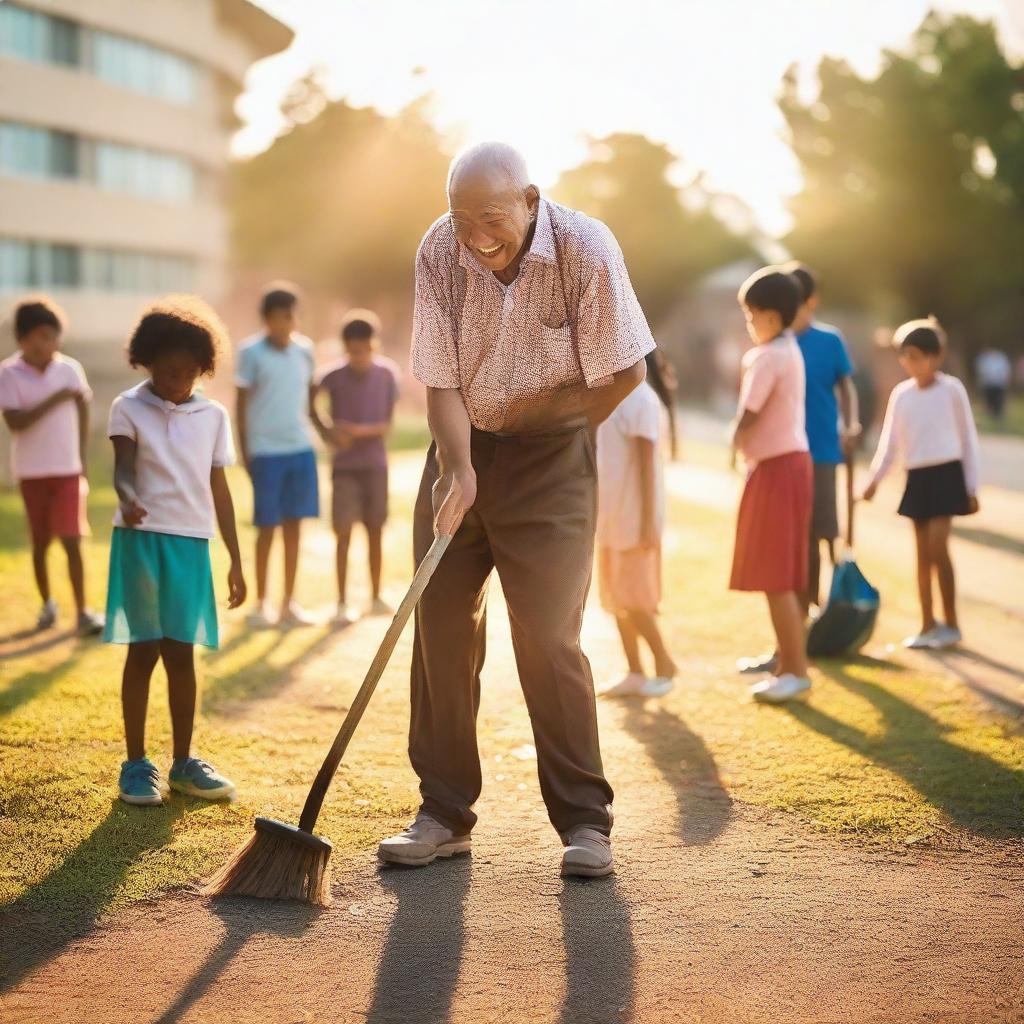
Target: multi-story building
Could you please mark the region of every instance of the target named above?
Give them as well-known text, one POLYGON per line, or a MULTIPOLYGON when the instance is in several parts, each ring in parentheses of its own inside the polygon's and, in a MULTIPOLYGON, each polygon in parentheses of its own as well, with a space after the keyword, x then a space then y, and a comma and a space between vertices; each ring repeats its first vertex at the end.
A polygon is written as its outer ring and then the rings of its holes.
POLYGON ((287 47, 292 31, 246 0, 0 0, 0 304, 7 305, 16 294, 37 289, 51 294, 70 314, 74 342, 89 343, 89 362, 104 364, 103 352, 119 352, 128 328, 146 299, 168 291, 196 291, 216 302, 224 292, 228 239, 224 199, 229 137, 238 125, 233 106, 250 63, 287 47))

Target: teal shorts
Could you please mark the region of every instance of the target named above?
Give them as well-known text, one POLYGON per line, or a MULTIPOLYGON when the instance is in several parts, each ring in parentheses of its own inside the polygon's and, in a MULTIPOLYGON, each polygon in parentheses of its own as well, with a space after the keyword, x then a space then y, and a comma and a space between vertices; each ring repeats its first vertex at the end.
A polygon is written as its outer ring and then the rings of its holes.
POLYGON ((168 638, 184 643, 216 648, 219 642, 217 617, 208 540, 127 528, 115 527, 112 534, 104 641, 112 643, 137 643, 168 638))

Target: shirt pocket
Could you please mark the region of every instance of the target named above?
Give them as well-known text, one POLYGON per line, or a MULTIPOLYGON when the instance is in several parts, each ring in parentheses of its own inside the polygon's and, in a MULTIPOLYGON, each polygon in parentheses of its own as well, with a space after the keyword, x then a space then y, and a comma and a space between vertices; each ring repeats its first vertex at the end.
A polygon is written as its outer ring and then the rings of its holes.
POLYGON ((578 381, 580 374, 573 343, 572 330, 569 321, 565 320, 561 325, 553 326, 541 322, 538 329, 538 347, 540 351, 541 383, 542 388, 558 388, 578 381))

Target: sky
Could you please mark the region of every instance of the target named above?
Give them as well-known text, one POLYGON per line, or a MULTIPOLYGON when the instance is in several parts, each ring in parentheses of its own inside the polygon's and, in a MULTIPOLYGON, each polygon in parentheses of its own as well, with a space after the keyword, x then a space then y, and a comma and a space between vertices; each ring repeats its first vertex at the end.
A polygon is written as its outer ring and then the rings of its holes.
POLYGON ((668 146, 678 159, 672 177, 681 185, 703 171, 708 188, 740 197, 765 233, 779 235, 790 224, 785 201, 800 188, 799 169, 784 140, 784 123, 776 104, 782 73, 796 63, 804 96, 813 96, 817 64, 824 55, 845 59, 863 75, 876 71, 883 49, 901 49, 929 9, 960 11, 996 21, 1005 45, 1014 55, 1024 55, 1024 0, 256 0, 297 32, 290 49, 252 66, 238 108, 245 124, 234 140, 233 151, 243 157, 266 147, 282 126, 278 105, 291 82, 313 67, 323 67, 330 96, 392 114, 423 93, 431 93, 433 121, 459 145, 496 138, 523 150, 536 183, 544 189, 586 155, 587 139, 621 131, 641 133, 668 146))

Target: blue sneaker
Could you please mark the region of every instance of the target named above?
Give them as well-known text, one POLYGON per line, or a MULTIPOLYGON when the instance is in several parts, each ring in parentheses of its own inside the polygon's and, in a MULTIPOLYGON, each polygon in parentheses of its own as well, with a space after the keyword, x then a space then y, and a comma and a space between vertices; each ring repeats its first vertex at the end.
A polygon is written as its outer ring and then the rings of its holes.
POLYGON ((180 793, 211 800, 230 798, 235 794, 235 786, 231 781, 219 773, 212 765, 198 758, 191 757, 174 760, 169 773, 170 788, 180 793))
POLYGON ((127 760, 122 763, 119 784, 119 798, 129 804, 143 806, 155 806, 163 803, 161 780, 159 770, 146 756, 133 760, 127 760))

